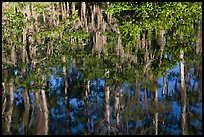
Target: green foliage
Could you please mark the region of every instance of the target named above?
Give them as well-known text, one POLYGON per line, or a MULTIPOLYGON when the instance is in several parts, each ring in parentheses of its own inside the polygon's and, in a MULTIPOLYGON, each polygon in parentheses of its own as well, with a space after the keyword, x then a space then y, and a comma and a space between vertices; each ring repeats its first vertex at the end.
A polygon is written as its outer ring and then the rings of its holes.
MULTIPOLYGON (((18 11, 15 6, 16 5, 12 6, 6 10, 4 12, 4 17, 2 23, 2 35, 3 33, 2 38, 3 42, 4 40, 7 41, 12 39, 12 41, 15 45, 19 46, 17 45, 22 45, 22 41, 19 41, 19 37, 17 36, 21 35, 25 26, 25 23, 23 21, 23 14, 19 11, 18 11)), ((3 43, 3 45, 5 44, 7 43, 3 43)))
MULTIPOLYGON (((167 40, 164 48, 164 52, 172 57, 173 62, 169 61, 163 61, 161 66, 160 64, 160 70, 156 70, 156 67, 153 67, 158 74, 164 74, 165 70, 175 65, 175 61, 180 61, 179 56, 181 47, 184 53, 192 52, 192 45, 195 41, 195 37, 192 37, 196 24, 202 23, 202 3, 200 2, 141 2, 116 2, 106 10, 106 14, 112 14, 117 20, 121 25, 119 29, 126 52, 131 49, 137 45, 137 36, 144 33, 145 31, 164 30, 167 32, 165 36, 167 40), (125 18, 128 17, 128 19, 125 18), (175 34, 172 33, 175 32, 175 34)), ((161 54, 157 54, 158 57, 161 54)))

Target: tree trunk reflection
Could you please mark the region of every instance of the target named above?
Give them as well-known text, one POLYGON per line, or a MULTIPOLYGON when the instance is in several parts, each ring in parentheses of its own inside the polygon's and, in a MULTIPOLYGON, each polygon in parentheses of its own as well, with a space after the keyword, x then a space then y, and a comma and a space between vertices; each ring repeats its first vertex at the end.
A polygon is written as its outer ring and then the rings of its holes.
POLYGON ((106 86, 105 95, 105 118, 107 130, 107 134, 110 134, 110 107, 109 100, 110 94, 110 90, 109 86, 106 86))

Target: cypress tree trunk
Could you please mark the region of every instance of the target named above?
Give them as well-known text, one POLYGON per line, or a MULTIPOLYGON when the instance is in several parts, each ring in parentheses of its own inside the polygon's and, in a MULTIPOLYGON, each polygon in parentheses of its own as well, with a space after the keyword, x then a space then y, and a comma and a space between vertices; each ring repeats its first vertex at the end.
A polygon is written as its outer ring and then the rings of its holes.
MULTIPOLYGON (((27 36, 26 38, 28 30, 28 29, 26 26, 24 29, 23 27, 23 38, 22 53, 22 59, 23 63, 27 62, 28 57, 27 59, 27 57, 26 46, 30 46, 28 45, 27 44, 27 39, 26 41, 27 36)), ((24 21, 27 22, 28 22, 31 16, 31 14, 29 5, 28 3, 25 7, 25 9, 23 11, 24 17, 24 21)))
POLYGON ((122 45, 122 41, 120 36, 118 36, 117 41, 116 50, 115 48, 117 55, 118 55, 122 56, 124 53, 124 51, 122 45))
MULTIPOLYGON (((6 81, 2 82, 2 117, 4 114, 7 105, 7 97, 6 97, 6 91, 9 91, 7 89, 8 86, 7 85, 8 85, 6 81)), ((3 71, 2 71, 3 72, 3 71)), ((5 73, 6 73, 6 72, 5 73)), ((7 75, 7 74, 6 74, 7 75)))
POLYGON ((70 14, 70 9, 69 4, 70 6, 69 2, 66 2, 66 16, 67 18, 70 14))
POLYGON ((71 3, 71 7, 72 15, 73 15, 75 11, 75 2, 73 2, 71 3))
POLYGON ((25 111, 23 113, 23 120, 22 121, 24 133, 23 134, 27 133, 26 129, 29 123, 28 124, 29 118, 30 104, 28 92, 28 90, 26 87, 25 90, 23 94, 24 102, 25 111))
POLYGON ((43 135, 47 135, 48 133, 48 116, 49 114, 48 109, 46 96, 45 91, 43 88, 41 91, 42 100, 42 104, 43 108, 42 106, 43 110, 43 121, 44 127, 43 125, 44 130, 43 131, 43 135))
POLYGON ((65 104, 67 104, 68 91, 67 93, 68 89, 68 80, 67 67, 66 68, 67 64, 66 59, 64 54, 62 58, 63 64, 63 74, 65 85, 65 90, 64 88, 65 92, 64 90, 65 96, 65 104))
POLYGON ((196 42, 195 49, 196 47, 195 51, 196 49, 196 54, 203 52, 202 51, 202 23, 198 23, 198 28, 196 36, 196 42))
MULTIPOLYGON (((107 43, 107 36, 106 36, 102 34, 101 38, 102 36, 102 47, 103 45, 102 50, 105 55, 108 55, 107 50, 105 46, 107 43)), ((102 33, 106 31, 106 23, 104 19, 102 19, 102 33)))
POLYGON ((160 57, 160 63, 161 65, 161 61, 163 54, 165 43, 165 30, 161 30, 160 33, 160 48, 161 52, 160 57))
POLYGON ((91 30, 96 31, 95 22, 96 8, 94 3, 92 7, 91 18, 91 30))
POLYGON ((88 80, 86 87, 86 91, 85 95, 86 97, 86 105, 87 119, 87 127, 89 132, 91 129, 91 123, 90 114, 91 116, 90 107, 90 101, 89 103, 90 99, 89 97, 90 91, 90 80, 88 80))
POLYGON ((86 15, 86 4, 87 3, 83 2, 81 4, 81 21, 83 26, 85 27, 86 25, 85 21, 86 15))
POLYGON ((135 52, 136 52, 135 56, 136 60, 136 64, 138 60, 137 53, 138 55, 138 50, 141 49, 141 45, 140 34, 137 34, 137 39, 136 48, 135 52))
POLYGON ((39 90, 41 91, 35 93, 35 101, 37 109, 37 116, 35 118, 36 121, 33 122, 35 130, 33 134, 40 135, 47 135, 48 133, 48 112, 46 98, 45 94, 45 90, 41 89, 43 90, 39 90))
POLYGON ((109 86, 106 86, 105 95, 105 117, 106 125, 108 132, 108 136, 110 133, 110 107, 109 102, 110 104, 109 100, 110 96, 110 91, 109 86))
MULTIPOLYGON (((117 131, 120 125, 120 112, 119 107, 120 109, 120 105, 119 101, 120 103, 119 97, 120 99, 120 92, 119 91, 115 93, 115 111, 116 123, 116 127, 117 131)), ((122 90, 121 88, 120 90, 122 90)))
POLYGON ((12 135, 11 130, 11 126, 12 118, 13 108, 14 96, 13 92, 14 94, 14 87, 13 83, 9 83, 9 97, 8 104, 9 102, 8 107, 8 109, 5 115, 6 130, 6 132, 5 130, 6 134, 10 135, 11 133, 12 135))
MULTIPOLYGON (((37 14, 34 10, 33 3, 29 3, 31 4, 30 9, 31 7, 30 12, 31 10, 31 15, 35 20, 35 24, 38 24, 36 23, 37 21, 37 17, 38 19, 37 14)), ((32 58, 35 58, 37 55, 37 48, 38 44, 42 44, 40 43, 36 44, 35 42, 35 45, 32 49, 31 47, 32 51, 31 49, 32 54, 32 58)), ((31 32, 36 32, 36 28, 37 26, 32 24, 31 27, 31 32)), ((27 32, 28 34, 28 29, 27 32)))
MULTIPOLYGON (((136 108, 136 114, 135 117, 136 115, 136 120, 138 123, 139 119, 140 105, 140 84, 136 79, 136 84, 135 82, 136 87, 135 94, 136 108)), ((138 126, 137 124, 136 127, 138 126)), ((145 103, 145 105, 146 105, 146 104, 145 103)))
POLYGON ((154 115, 155 115, 154 121, 155 127, 155 135, 158 135, 158 111, 157 113, 158 107, 158 89, 156 89, 155 94, 155 101, 154 99, 156 107, 156 111, 154 115))
MULTIPOLYGON (((111 15, 107 15, 108 20, 108 24, 112 24, 112 15, 110 14, 111 15)), ((112 3, 109 3, 109 7, 113 6, 112 5, 112 3)))
POLYGON ((168 90, 167 87, 166 75, 165 77, 164 75, 163 80, 163 85, 162 92, 162 96, 164 96, 165 92, 165 87, 167 91, 168 90))
POLYGON ((99 58, 103 47, 102 42, 101 32, 100 31, 96 31, 95 40, 95 46, 94 44, 95 48, 95 50, 98 52, 99 58))
POLYGON ((182 133, 183 135, 187 135, 187 131, 186 118, 186 102, 187 104, 186 97, 186 89, 184 75, 184 53, 182 49, 180 51, 180 60, 181 58, 180 65, 180 70, 181 86, 181 92, 182 108, 182 118, 181 122, 182 128, 182 133))

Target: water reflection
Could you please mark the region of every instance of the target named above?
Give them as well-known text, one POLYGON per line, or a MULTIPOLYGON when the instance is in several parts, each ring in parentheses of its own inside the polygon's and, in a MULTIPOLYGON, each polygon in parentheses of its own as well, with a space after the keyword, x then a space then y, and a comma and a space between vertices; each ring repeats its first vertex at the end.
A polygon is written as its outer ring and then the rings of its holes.
MULTIPOLYGON (((202 100, 200 97, 201 92, 199 89, 200 85, 198 72, 195 76, 195 68, 190 66, 188 74, 187 94, 183 99, 188 103, 184 105, 181 99, 179 75, 179 65, 169 70, 165 77, 154 78, 154 76, 147 77, 148 81, 139 76, 125 76, 120 73, 126 74, 128 70, 131 74, 131 70, 135 66, 122 66, 125 64, 120 64, 122 67, 118 69, 111 69, 112 64, 108 64, 106 69, 96 64, 94 70, 89 64, 93 62, 90 58, 86 59, 79 59, 75 58, 72 63, 67 64, 67 79, 64 76, 63 67, 55 67, 50 70, 50 74, 45 83, 43 88, 32 88, 38 84, 32 80, 27 86, 19 87, 21 84, 14 81, 16 85, 7 83, 8 80, 4 82, 4 93, 2 97, 3 104, 2 118, 3 134, 52 134, 56 135, 63 134, 182 134, 188 131, 188 134, 202 134, 202 100), (186 107, 186 112, 183 111, 183 107, 186 107), (65 86, 65 80, 69 85, 65 86), (65 92, 65 87, 68 89, 65 92), (136 78, 134 81, 132 77, 136 78), (183 113, 185 113, 185 118, 183 113)), ((16 76, 16 71, 14 68, 12 75, 5 71, 5 75, 11 75, 10 78, 20 81, 20 75, 16 76)), ((46 79, 42 72, 41 80, 46 79)), ((30 75, 37 71, 30 71, 30 75)), ((99 58, 98 63, 101 63, 99 58)), ((107 59, 106 61, 111 61, 107 59)))
MULTIPOLYGON (((136 36, 134 35, 134 41, 123 39, 119 34, 118 24, 111 15, 107 15, 107 20, 104 16, 104 9, 100 7, 100 4, 90 3, 89 8, 90 15, 86 14, 86 4, 83 2, 79 4, 66 2, 62 4, 54 4, 52 8, 48 7, 49 14, 42 12, 43 25, 36 20, 41 18, 40 14, 35 16, 35 11, 32 4, 28 7, 28 20, 22 22, 29 22, 28 28, 22 27, 23 34, 14 35, 17 42, 24 45, 13 44, 12 37, 8 37, 4 38, 2 73, 2 134, 7 135, 31 135, 35 134, 40 135, 76 135, 105 134, 122 135, 126 134, 139 135, 169 135, 192 134, 202 134, 202 63, 201 58, 202 50, 200 34, 202 31, 199 30, 199 35, 194 36, 197 30, 191 35, 196 37, 196 43, 184 43, 194 45, 195 56, 193 50, 185 53, 185 69, 184 73, 185 83, 180 77, 180 62, 176 62, 177 55, 177 49, 170 49, 176 47, 180 40, 176 35, 177 28, 168 32, 164 30, 147 30, 136 36), (75 15, 77 12, 82 12, 79 20, 75 15), (65 8, 53 8, 58 5, 65 8), (45 27, 45 31, 37 28, 45 27), (62 16, 62 20, 57 17, 62 16), (52 30, 49 28, 58 28, 52 30), (184 84, 183 88, 179 88, 184 84)), ((7 25, 4 25, 4 33, 7 33, 7 25)))

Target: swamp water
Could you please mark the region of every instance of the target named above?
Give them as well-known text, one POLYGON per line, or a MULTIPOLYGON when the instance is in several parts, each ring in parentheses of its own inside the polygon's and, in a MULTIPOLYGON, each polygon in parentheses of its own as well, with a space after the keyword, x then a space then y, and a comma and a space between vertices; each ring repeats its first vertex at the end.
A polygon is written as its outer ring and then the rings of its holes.
MULTIPOLYGON (((53 63, 52 67, 47 68, 43 63, 35 68, 32 66, 27 67, 27 73, 23 74, 20 67, 4 70, 3 75, 5 92, 2 96, 2 122, 3 134, 50 134, 54 135, 61 134, 157 134, 182 134, 182 102, 179 88, 180 86, 179 63, 176 67, 169 69, 165 77, 154 78, 154 76, 150 76, 146 78, 140 76, 136 66, 130 64, 122 58, 111 56, 108 57, 88 56, 81 57, 79 53, 76 57, 68 60, 62 68, 59 63, 53 63), (155 100, 155 92, 157 92, 158 96, 155 100), (66 67, 66 73, 63 72, 66 67), (113 59, 116 63, 111 62, 113 59), (65 74, 67 77, 65 80, 65 74), (38 85, 40 83, 44 84, 38 85)), ((187 91, 186 121, 185 125, 189 134, 202 134, 202 103, 201 80, 200 76, 202 72, 196 69, 196 61, 192 64, 187 65, 189 69, 186 75, 188 78, 187 91)), ((75 56, 75 54, 69 54, 75 56)))
MULTIPOLYGON (((16 4, 4 3, 2 23, 2 117, 2 134, 7 135, 74 135, 105 134, 121 135, 125 134, 138 135, 173 135, 188 134, 193 135, 202 134, 202 61, 200 57, 202 56, 202 42, 201 35, 195 35, 197 45, 191 41, 195 51, 185 52, 184 56, 185 62, 184 64, 185 92, 181 91, 180 61, 172 59, 169 54, 174 55, 173 59, 179 56, 177 48, 186 40, 175 34, 176 30, 166 32, 163 30, 150 30, 142 32, 136 36, 134 31, 132 37, 128 40, 120 37, 118 30, 120 23, 116 23, 112 15, 105 15, 104 3, 66 2, 58 2, 56 3, 20 3, 16 4), (134 41, 130 40, 134 35, 134 41)), ((202 26, 202 22, 198 25, 202 26)))

